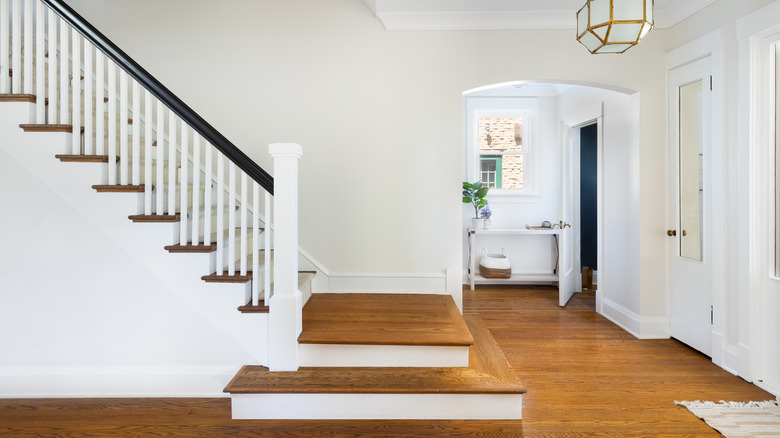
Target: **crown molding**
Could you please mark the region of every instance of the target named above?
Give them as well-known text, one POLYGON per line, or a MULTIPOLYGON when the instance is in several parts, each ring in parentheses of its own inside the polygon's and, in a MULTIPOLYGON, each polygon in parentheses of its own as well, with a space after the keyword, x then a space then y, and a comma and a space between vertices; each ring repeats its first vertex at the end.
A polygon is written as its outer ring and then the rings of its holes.
MULTIPOLYGON (((480 4, 480 10, 472 10, 467 1, 437 0, 410 2, 406 0, 363 0, 388 31, 411 31, 436 30, 441 31, 464 30, 501 30, 576 29, 576 10, 522 10, 517 2, 487 1, 480 4)), ((665 9, 655 9, 655 28, 667 28, 676 24, 717 0, 678 0, 665 9)))

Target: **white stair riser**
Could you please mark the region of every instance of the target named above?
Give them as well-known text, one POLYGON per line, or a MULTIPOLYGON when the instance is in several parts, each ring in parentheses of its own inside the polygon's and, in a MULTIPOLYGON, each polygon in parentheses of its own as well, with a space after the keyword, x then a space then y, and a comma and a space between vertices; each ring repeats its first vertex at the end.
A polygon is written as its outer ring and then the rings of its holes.
POLYGON ((416 346, 372 345, 320 344, 299 344, 299 356, 300 366, 311 367, 352 367, 356 366, 365 367, 468 367, 469 346, 416 346))
POLYGON ((522 394, 232 394, 231 399, 233 419, 257 419, 325 420, 332 419, 347 420, 370 419, 453 420, 522 420, 522 394))

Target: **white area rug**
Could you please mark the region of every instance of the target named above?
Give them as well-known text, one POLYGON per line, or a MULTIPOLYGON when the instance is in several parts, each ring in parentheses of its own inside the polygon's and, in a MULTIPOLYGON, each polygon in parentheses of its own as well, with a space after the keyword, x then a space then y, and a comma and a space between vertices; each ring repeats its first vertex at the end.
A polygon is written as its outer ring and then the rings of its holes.
POLYGON ((747 402, 747 403, 722 401, 718 403, 708 401, 702 402, 676 401, 675 404, 686 407, 692 413, 703 420, 710 426, 728 438, 769 437, 780 438, 780 404, 776 401, 747 402))

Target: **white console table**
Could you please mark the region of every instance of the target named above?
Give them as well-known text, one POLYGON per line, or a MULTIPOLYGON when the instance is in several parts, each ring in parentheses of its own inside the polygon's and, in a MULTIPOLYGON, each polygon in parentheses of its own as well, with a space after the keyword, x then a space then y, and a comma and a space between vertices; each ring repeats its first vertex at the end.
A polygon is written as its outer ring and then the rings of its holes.
MULTIPOLYGON (((471 290, 475 290, 475 284, 500 283, 551 282, 557 282, 559 279, 557 272, 550 273, 528 274, 513 274, 509 279, 490 278, 486 278, 479 274, 475 252, 477 235, 498 235, 511 236, 548 235, 555 239, 557 245, 557 237, 561 230, 556 228, 546 229, 528 229, 524 228, 512 229, 480 229, 468 228, 469 244, 469 270, 468 277, 471 290)), ((560 262, 560 251, 557 251, 556 256, 560 262)), ((556 266, 560 266, 559 262, 556 266)))

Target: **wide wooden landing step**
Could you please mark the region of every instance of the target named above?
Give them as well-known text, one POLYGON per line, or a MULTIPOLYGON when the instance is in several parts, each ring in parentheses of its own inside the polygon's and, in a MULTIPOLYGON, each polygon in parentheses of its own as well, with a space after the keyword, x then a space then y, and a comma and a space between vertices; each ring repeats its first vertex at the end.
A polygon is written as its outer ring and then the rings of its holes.
POLYGON ((414 294, 313 294, 303 310, 303 330, 298 339, 300 344, 403 345, 448 346, 470 346, 475 342, 450 295, 414 294))
POLYGON ((233 418, 265 418, 264 408, 274 401, 273 395, 284 395, 295 398, 296 408, 289 409, 294 418, 457 418, 465 419, 506 418, 520 419, 522 396, 527 389, 517 377, 507 359, 478 315, 465 315, 464 319, 474 339, 474 343, 470 348, 469 367, 303 367, 295 372, 270 372, 267 368, 258 366, 244 366, 224 390, 233 396, 233 418), (313 405, 309 408, 307 402, 313 400, 313 405), (254 413, 255 404, 260 410, 254 413))

